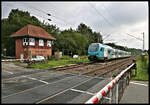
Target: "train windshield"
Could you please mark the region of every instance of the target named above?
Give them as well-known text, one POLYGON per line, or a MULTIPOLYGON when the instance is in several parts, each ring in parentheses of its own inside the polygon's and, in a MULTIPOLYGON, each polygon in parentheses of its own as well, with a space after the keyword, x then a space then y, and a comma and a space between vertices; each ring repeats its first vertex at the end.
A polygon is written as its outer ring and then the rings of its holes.
POLYGON ((95 52, 99 49, 98 48, 99 45, 95 43, 91 44, 89 47, 89 51, 91 52, 95 52))

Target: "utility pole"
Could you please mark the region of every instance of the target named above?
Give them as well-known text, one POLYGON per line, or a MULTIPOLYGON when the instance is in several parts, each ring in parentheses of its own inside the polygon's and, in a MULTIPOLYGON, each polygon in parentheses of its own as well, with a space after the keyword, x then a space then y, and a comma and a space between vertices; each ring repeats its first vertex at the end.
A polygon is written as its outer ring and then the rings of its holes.
POLYGON ((142 33, 143 35, 143 52, 144 50, 144 32, 142 33))

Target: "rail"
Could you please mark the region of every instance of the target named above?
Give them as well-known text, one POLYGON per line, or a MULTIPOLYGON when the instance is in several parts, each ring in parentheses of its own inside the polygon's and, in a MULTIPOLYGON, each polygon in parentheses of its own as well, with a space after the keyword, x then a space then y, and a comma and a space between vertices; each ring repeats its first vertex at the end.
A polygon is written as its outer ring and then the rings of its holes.
POLYGON ((129 84, 129 80, 131 75, 131 73, 127 71, 131 70, 132 67, 134 67, 135 63, 132 63, 131 65, 124 70, 110 82, 95 95, 86 102, 86 104, 91 103, 89 104, 102 103, 107 103, 107 102, 110 103, 119 103, 120 100, 122 96, 121 93, 123 93, 124 88, 125 90, 126 84, 129 84), (105 98, 107 100, 110 100, 106 102, 105 100, 105 102, 104 102, 105 98), (122 87, 121 88, 119 87, 119 83, 122 87), (122 82, 123 80, 123 78, 125 78, 124 80, 126 81, 122 82), (113 95, 114 97, 114 92, 115 94, 115 99, 114 99, 113 95), (107 93, 109 92, 110 94, 107 93), (114 88, 115 87, 117 88, 114 88))

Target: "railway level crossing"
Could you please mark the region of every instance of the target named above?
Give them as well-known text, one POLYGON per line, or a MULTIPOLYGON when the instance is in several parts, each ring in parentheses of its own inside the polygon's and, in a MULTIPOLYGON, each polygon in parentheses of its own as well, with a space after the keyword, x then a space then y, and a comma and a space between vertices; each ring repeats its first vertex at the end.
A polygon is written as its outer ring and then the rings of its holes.
MULTIPOLYGON (((17 73, 7 70, 3 69, 2 72, 2 103, 52 103, 83 103, 87 102, 90 98, 94 96, 102 89, 111 81, 110 78, 94 77, 83 75, 68 73, 52 70, 33 70, 31 69, 27 71, 25 69, 24 72, 17 73)), ((109 94, 105 94, 103 98, 103 102, 106 103, 115 102, 116 99, 110 99, 115 101, 110 101, 109 94)), ((114 95, 116 98, 115 94, 111 94, 114 95)))
POLYGON ((3 75, 2 78, 2 103, 77 103, 83 103, 96 93, 97 91, 106 85, 106 83, 110 81, 108 78, 106 79, 98 77, 91 77, 83 75, 78 75, 60 72, 58 71, 51 71, 45 70, 37 72, 38 70, 36 72, 30 71, 25 73, 15 74, 7 74, 7 76, 3 75))

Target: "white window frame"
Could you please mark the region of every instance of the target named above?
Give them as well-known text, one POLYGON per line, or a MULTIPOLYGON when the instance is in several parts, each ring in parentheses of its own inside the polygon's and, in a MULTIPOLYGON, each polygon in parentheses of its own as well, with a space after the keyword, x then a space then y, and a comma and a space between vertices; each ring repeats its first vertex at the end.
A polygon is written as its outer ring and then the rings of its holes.
POLYGON ((23 46, 27 46, 28 44, 28 38, 23 38, 23 46))
POLYGON ((52 41, 48 40, 47 41, 47 46, 50 47, 52 46, 52 41))
POLYGON ((39 46, 44 46, 44 40, 43 39, 39 39, 39 46))
POLYGON ((29 45, 34 46, 35 46, 35 38, 29 38, 29 45))

